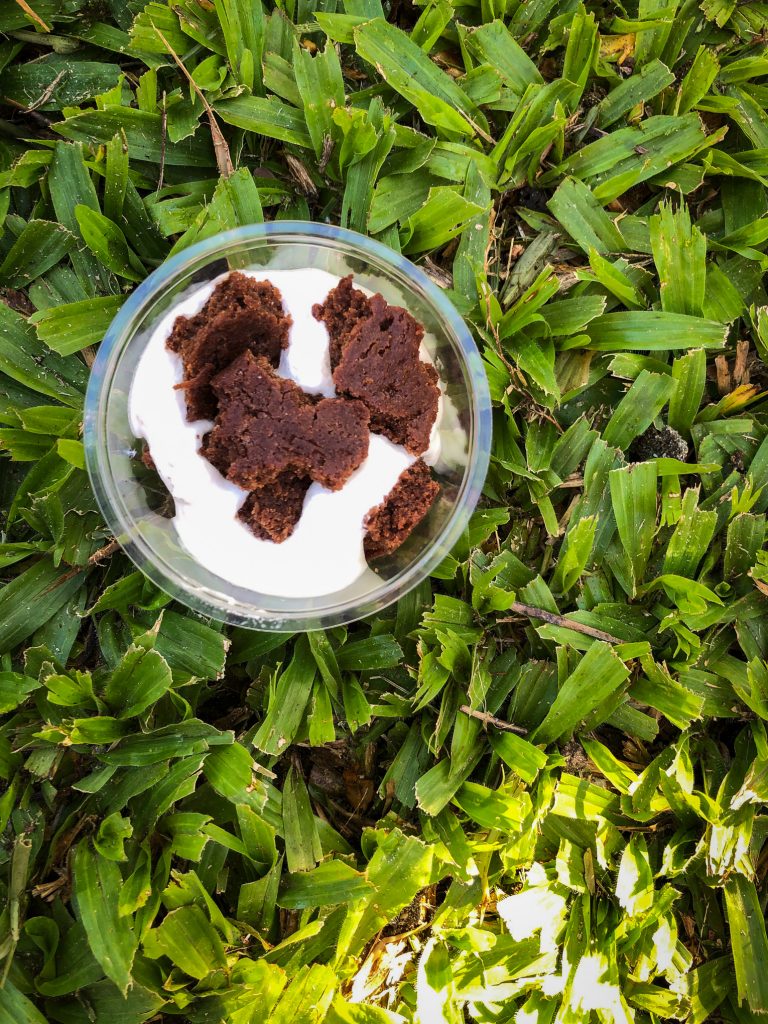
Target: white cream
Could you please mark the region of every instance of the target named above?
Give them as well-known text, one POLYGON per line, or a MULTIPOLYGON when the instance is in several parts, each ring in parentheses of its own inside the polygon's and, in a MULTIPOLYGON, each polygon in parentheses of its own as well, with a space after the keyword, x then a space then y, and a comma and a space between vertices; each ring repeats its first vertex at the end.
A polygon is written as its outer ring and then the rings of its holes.
POLYGON ((292 271, 250 272, 249 276, 262 280, 269 280, 281 291, 284 309, 293 318, 288 347, 282 352, 278 373, 299 383, 306 392, 331 397, 335 396, 335 389, 331 374, 328 333, 324 323, 315 319, 311 312, 314 304, 323 302, 330 290, 338 284, 339 279, 327 272, 319 269, 292 271), (279 280, 288 278, 281 287, 279 280))
MULTIPOLYGON (((162 319, 152 334, 137 367, 129 399, 129 417, 134 434, 146 440, 157 470, 175 501, 174 525, 183 548, 208 570, 231 583, 264 594, 285 597, 318 597, 345 589, 368 570, 363 548, 365 515, 388 495, 403 471, 416 461, 413 455, 379 435, 371 434, 368 457, 339 492, 333 492, 313 483, 306 496, 301 517, 291 536, 279 544, 256 538, 236 516, 248 493, 228 481, 199 453, 202 438, 213 426, 209 421, 187 422, 184 395, 173 387, 183 379, 181 358, 166 348, 166 340, 178 315, 192 316, 201 309, 219 281, 214 281, 194 291, 162 319)), ((339 279, 324 271, 310 268, 302 270, 245 272, 257 279, 271 281, 281 292, 285 309, 293 318, 288 348, 283 354, 277 373, 292 378, 309 392, 330 396, 335 394, 330 373, 327 329, 311 315, 312 304, 322 301, 339 279)), ((432 442, 428 453, 435 459, 440 448, 432 442)), ((433 442, 440 436, 433 430, 433 442)))

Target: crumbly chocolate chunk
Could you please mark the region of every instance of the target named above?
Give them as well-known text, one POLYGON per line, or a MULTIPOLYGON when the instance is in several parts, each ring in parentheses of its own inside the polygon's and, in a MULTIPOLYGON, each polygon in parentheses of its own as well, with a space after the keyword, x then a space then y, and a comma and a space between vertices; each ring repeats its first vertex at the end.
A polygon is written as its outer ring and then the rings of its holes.
POLYGON ((335 370, 340 360, 343 351, 349 341, 352 330, 359 321, 370 316, 370 300, 361 290, 353 286, 353 274, 342 278, 336 287, 330 291, 323 303, 314 304, 312 310, 315 319, 324 322, 328 331, 330 342, 329 349, 331 370, 335 370))
MULTIPOLYGON (((273 285, 234 272, 219 284, 202 310, 194 316, 177 318, 167 345, 182 357, 188 419, 214 419, 214 426, 203 441, 202 453, 227 478, 250 492, 238 516, 258 538, 280 543, 290 536, 301 516, 306 493, 313 480, 332 490, 339 490, 368 455, 369 429, 379 432, 418 455, 427 448, 439 398, 436 370, 418 356, 424 328, 404 309, 388 305, 380 294, 370 298, 352 285, 352 274, 342 280, 321 304, 313 306, 313 315, 327 325, 330 341, 330 357, 338 398, 331 399, 307 394, 294 381, 275 375, 282 348, 286 347, 291 320, 283 311, 280 293, 273 285)), ((366 515, 366 557, 375 559, 396 550, 424 517, 441 490, 421 458, 402 475, 386 499, 366 515)), ((148 449, 142 456, 146 465, 153 465, 148 449)))
POLYGON ((333 352, 340 353, 332 376, 338 395, 363 401, 371 413, 371 430, 383 434, 418 456, 428 448, 431 428, 436 418, 439 398, 438 377, 434 367, 420 359, 419 348, 424 334, 423 327, 403 308, 389 305, 380 293, 368 298, 352 286, 349 278, 345 278, 329 295, 323 305, 313 310, 314 315, 327 324, 333 352))
POLYGON ((180 386, 185 391, 188 420, 214 419, 218 409, 216 397, 210 386, 213 377, 228 366, 244 351, 263 357, 273 366, 278 366, 281 350, 287 346, 291 317, 284 312, 279 291, 269 281, 259 282, 239 272, 232 272, 217 286, 201 311, 192 317, 181 316, 177 318, 167 342, 168 348, 181 355, 184 371, 184 382, 180 386))
POLYGON ((240 518, 258 538, 280 543, 291 535, 301 516, 305 497, 311 482, 308 477, 298 477, 291 473, 284 473, 271 483, 251 491, 238 514, 240 518))
POLYGON ((440 491, 439 485, 432 477, 428 466, 420 459, 401 474, 395 486, 382 503, 368 513, 365 523, 367 530, 364 545, 366 557, 372 559, 391 553, 402 544, 426 515, 440 491))
POLYGON ((156 471, 156 466, 149 447, 146 443, 143 446, 141 457, 141 461, 148 470, 156 471))
POLYGON ((314 401, 292 380, 276 376, 268 362, 246 350, 226 369, 212 379, 211 385, 221 408, 213 428, 204 441, 203 454, 231 481, 248 490, 269 484, 285 473, 309 477, 331 490, 339 490, 367 456, 369 443, 369 413, 363 402, 328 398, 314 401))

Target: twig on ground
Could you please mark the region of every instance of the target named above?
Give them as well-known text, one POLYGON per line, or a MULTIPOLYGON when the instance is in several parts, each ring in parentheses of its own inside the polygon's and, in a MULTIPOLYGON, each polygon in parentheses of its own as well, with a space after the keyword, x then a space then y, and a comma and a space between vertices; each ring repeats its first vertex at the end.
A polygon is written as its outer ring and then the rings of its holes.
POLYGON ((522 735, 526 735, 528 731, 526 728, 505 721, 494 716, 489 713, 473 709, 466 705, 462 705, 459 710, 465 714, 482 722, 486 725, 492 725, 501 730, 516 733, 522 735))
POLYGON ((32 113, 45 104, 51 98, 56 87, 65 75, 68 69, 65 68, 57 74, 37 100, 26 109, 25 113, 32 113))
POLYGON ((202 103, 209 121, 211 135, 219 173, 224 177, 230 177, 234 172, 234 167, 228 145, 220 128, 210 105, 194 79, 161 31, 154 23, 150 21, 156 33, 167 49, 202 103))
MULTIPOLYGON (((539 619, 547 623, 569 629, 608 643, 619 644, 625 642, 607 632, 579 622, 571 618, 552 613, 543 609, 536 608, 519 602, 513 602, 509 610, 521 615, 539 619)), ((515 621, 514 617, 497 618, 496 623, 505 623, 515 621)))
POLYGON ((52 30, 34 10, 29 5, 25 0, 16 0, 17 5, 35 22, 47 33, 50 33, 52 30))
POLYGON ((50 592, 77 576, 87 571, 97 565, 106 558, 110 557, 114 553, 120 548, 120 544, 116 539, 112 539, 110 542, 90 556, 85 565, 74 567, 57 579, 46 592, 50 592))

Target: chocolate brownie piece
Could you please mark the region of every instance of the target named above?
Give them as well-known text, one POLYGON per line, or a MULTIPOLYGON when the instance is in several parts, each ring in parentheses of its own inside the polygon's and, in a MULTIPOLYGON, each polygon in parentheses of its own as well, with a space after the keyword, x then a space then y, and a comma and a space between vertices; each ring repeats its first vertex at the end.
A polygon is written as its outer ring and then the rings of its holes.
POLYGON ((278 366, 281 350, 287 346, 289 330, 292 320, 283 310, 280 292, 268 281, 259 282, 239 272, 232 272, 218 284, 201 311, 192 317, 179 316, 167 341, 167 348, 181 355, 184 371, 184 383, 178 386, 184 390, 189 420, 214 419, 218 409, 216 397, 210 386, 211 379, 245 350, 266 358, 272 366, 278 366))
POLYGON ((258 538, 280 543, 291 535, 301 516, 305 497, 311 482, 308 477, 298 477, 290 473, 284 473, 269 484, 251 491, 237 515, 258 538))
POLYGON ((276 376, 268 362, 246 350, 226 369, 212 379, 211 385, 220 407, 214 427, 204 440, 203 453, 229 480, 249 491, 270 483, 285 473, 309 477, 331 490, 339 490, 367 456, 369 441, 369 414, 363 402, 325 398, 315 402, 292 380, 276 376))
POLYGON ((367 530, 364 545, 364 550, 367 558, 374 559, 390 553, 399 548, 426 515, 440 491, 439 485, 432 477, 428 466, 420 459, 402 473, 394 487, 381 504, 370 510, 364 522, 367 530))
POLYGON ((336 287, 330 291, 324 302, 314 304, 311 310, 315 319, 324 322, 328 331, 330 342, 329 348, 331 369, 335 370, 340 360, 343 351, 350 338, 352 330, 361 319, 367 319, 371 313, 369 299, 361 290, 353 286, 353 274, 342 278, 336 287))
POLYGON ((327 324, 333 352, 340 353, 332 375, 338 395, 363 401, 371 413, 371 430, 383 434, 418 456, 428 448, 431 429, 437 415, 439 395, 438 376, 433 366, 420 359, 419 348, 424 335, 423 327, 403 308, 389 305, 380 293, 368 298, 352 287, 350 278, 345 278, 329 295, 322 306, 313 308, 313 314, 327 324))

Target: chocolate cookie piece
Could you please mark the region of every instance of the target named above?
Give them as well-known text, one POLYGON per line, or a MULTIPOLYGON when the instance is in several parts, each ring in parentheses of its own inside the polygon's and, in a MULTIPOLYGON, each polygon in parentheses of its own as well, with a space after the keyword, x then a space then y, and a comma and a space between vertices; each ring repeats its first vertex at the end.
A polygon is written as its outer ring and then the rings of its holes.
POLYGON ((310 478, 331 490, 338 490, 367 456, 369 441, 369 414, 363 402, 324 398, 315 402, 292 380, 276 376, 268 362, 246 350, 226 369, 212 379, 211 386, 221 408, 214 427, 204 440, 202 452, 229 480, 248 490, 265 486, 286 473, 310 478))
POLYGON ((428 448, 431 429, 437 415, 439 395, 438 376, 433 366, 420 360, 419 349, 424 334, 423 327, 403 308, 389 305, 380 293, 368 298, 352 287, 350 278, 345 278, 328 296, 322 306, 313 308, 313 314, 326 323, 331 341, 331 351, 339 355, 332 373, 337 394, 363 401, 371 413, 371 429, 406 447, 412 453, 418 455, 428 448))
POLYGON ((214 419, 218 409, 216 398, 210 386, 211 379, 244 351, 266 358, 272 366, 278 366, 281 350, 287 346, 289 329, 292 321, 283 309, 280 293, 269 281, 259 282, 239 272, 232 272, 217 286, 201 311, 192 317, 179 316, 166 343, 169 349, 181 355, 184 371, 184 382, 180 387, 185 391, 188 420, 214 419))
POLYGON ((391 553, 400 547, 426 515, 440 491, 439 485, 432 477, 428 466, 420 459, 402 473, 394 487, 382 503, 371 510, 366 517, 365 524, 367 530, 364 545, 366 558, 375 559, 391 553))
POLYGON ((258 538, 280 543, 291 535, 301 516, 305 497, 311 482, 308 477, 298 477, 290 473, 284 473, 269 484, 251 491, 237 515, 258 538))
POLYGON ((342 278, 336 287, 330 291, 324 302, 314 304, 311 310, 315 319, 324 322, 328 331, 330 342, 329 348, 331 369, 335 370, 354 327, 362 319, 366 319, 371 315, 370 300, 362 291, 353 286, 353 274, 342 278))

